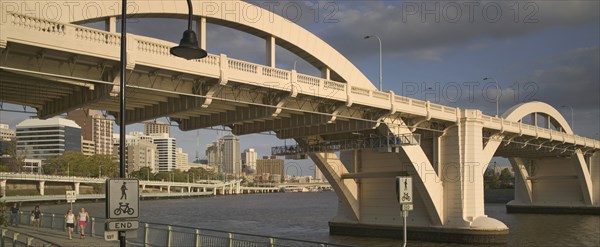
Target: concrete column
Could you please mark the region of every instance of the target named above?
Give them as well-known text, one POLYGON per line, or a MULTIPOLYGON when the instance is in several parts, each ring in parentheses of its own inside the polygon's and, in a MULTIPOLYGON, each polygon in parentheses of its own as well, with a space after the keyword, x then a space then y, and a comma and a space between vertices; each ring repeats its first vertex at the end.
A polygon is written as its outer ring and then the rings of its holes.
POLYGON ((213 195, 217 195, 217 189, 215 186, 212 191, 213 193, 213 195))
POLYGON ((225 195, 226 188, 225 185, 223 185, 222 190, 222 195, 225 195))
POLYGON ((110 17, 105 19, 105 31, 116 33, 116 17, 110 17))
POLYGON ((483 143, 482 139, 483 123, 480 119, 481 111, 477 110, 463 110, 461 113, 461 118, 458 126, 448 129, 445 135, 442 139, 440 164, 443 164, 442 170, 444 171, 441 176, 444 187, 445 224, 449 226, 458 226, 456 227, 468 226, 478 217, 485 217, 484 209, 483 190, 484 186, 483 179, 483 170, 488 161, 483 162, 480 160, 483 150, 483 143))
POLYGON ((146 185, 144 184, 142 184, 142 191, 146 189, 146 185))
POLYGON ((206 187, 203 187, 202 190, 202 192, 206 192, 206 187))
POLYGON ((201 48, 205 50, 206 50, 206 18, 204 17, 200 17, 200 19, 197 19, 196 26, 197 24, 196 31, 196 32, 198 36, 198 40, 200 47, 201 48))
POLYGON ((192 189, 191 186, 188 186, 187 190, 188 188, 188 192, 192 192, 191 189, 192 189))
POLYGON ((275 55, 276 47, 275 37, 271 36, 266 38, 266 65, 274 68, 276 65, 275 55))
POLYGON ((42 195, 44 195, 45 185, 45 181, 39 181, 39 187, 40 195, 44 196, 42 195))
POLYGON ((327 67, 323 67, 325 68, 321 68, 321 78, 328 80, 330 80, 330 69, 327 67))
POLYGON ((6 188, 7 180, 3 179, 5 180, 0 180, 0 193, 1 197, 5 197, 6 195, 6 188))
POLYGON ((169 186, 171 185, 167 186, 167 193, 170 193, 171 191, 171 186, 169 186))
POLYGON ((74 188, 76 195, 77 195, 81 194, 79 192, 80 185, 80 182, 74 182, 74 188))

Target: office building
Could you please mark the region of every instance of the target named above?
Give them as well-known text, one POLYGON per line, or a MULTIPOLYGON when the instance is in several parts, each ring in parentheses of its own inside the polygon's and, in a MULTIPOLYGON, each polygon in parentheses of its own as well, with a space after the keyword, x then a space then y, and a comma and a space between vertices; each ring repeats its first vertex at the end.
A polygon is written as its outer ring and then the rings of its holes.
POLYGON ((88 109, 79 109, 74 111, 68 112, 67 119, 73 120, 76 123, 81 127, 81 135, 84 141, 86 141, 86 153, 88 153, 89 142, 93 143, 93 154, 106 155, 111 155, 113 150, 112 146, 113 125, 113 121, 103 115, 100 111, 88 109))
MULTIPOLYGON (((137 171, 144 167, 150 168, 151 172, 157 172, 158 168, 157 166, 158 154, 157 146, 149 141, 145 139, 138 139, 138 141, 133 141, 129 143, 131 144, 126 146, 126 161, 128 174, 137 171)), ((136 139, 136 137, 132 135, 131 139, 136 139)))
POLYGON ((252 148, 249 148, 244 150, 245 151, 241 154, 242 162, 242 166, 244 166, 246 170, 246 172, 250 173, 254 173, 256 170, 256 165, 257 155, 256 151, 252 148))
MULTIPOLYGON (((87 140, 86 140, 82 138, 82 144, 81 151, 84 155, 89 156, 94 155, 95 153, 95 145, 93 141, 87 140)), ((112 149, 111 152, 112 154, 112 149)))
POLYGON ((189 155, 186 153, 184 153, 182 148, 176 148, 176 165, 175 169, 177 169, 184 172, 189 170, 190 168, 189 162, 188 161, 189 155))
POLYGON ((17 153, 19 157, 23 157, 29 159, 37 159, 46 160, 54 156, 61 155, 67 151, 72 151, 81 152, 82 145, 81 142, 81 129, 74 121, 60 118, 52 118, 47 120, 33 119, 27 119, 18 124, 16 129, 17 143, 17 153))
POLYGON ((283 182, 285 176, 284 171, 284 160, 278 159, 274 156, 264 156, 263 159, 259 159, 256 161, 257 171, 256 169, 256 174, 260 176, 261 175, 265 174, 276 175, 280 175, 280 182, 283 182))
POLYGON ((9 128, 9 125, 0 123, 0 141, 5 140, 10 140, 16 137, 15 131, 9 128))
POLYGON ((165 133, 159 134, 151 134, 150 136, 153 140, 152 142, 156 145, 158 154, 158 170, 159 172, 175 170, 176 166, 176 139, 169 137, 169 134, 165 133))
POLYGON ((241 169, 240 148, 240 141, 238 137, 233 135, 227 135, 222 138, 222 156, 223 172, 237 176, 241 175, 241 169))
POLYGON ((144 122, 144 135, 149 136, 153 135, 154 134, 167 134, 167 136, 170 136, 170 125, 167 123, 156 121, 147 121, 149 122, 144 122))

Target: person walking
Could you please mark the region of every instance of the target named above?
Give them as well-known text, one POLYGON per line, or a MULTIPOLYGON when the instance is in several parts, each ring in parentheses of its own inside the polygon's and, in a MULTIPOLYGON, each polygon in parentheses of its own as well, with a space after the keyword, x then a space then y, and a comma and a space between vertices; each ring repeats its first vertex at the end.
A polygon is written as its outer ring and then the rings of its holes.
POLYGON ((84 209, 86 208, 81 208, 78 215, 78 219, 80 234, 80 238, 85 238, 85 231, 87 223, 90 217, 89 218, 89 213, 84 209))
POLYGON ((19 209, 17 203, 14 203, 10 210, 11 212, 11 225, 14 226, 18 226, 19 222, 19 209))
POLYGON ((41 212, 39 206, 36 206, 34 210, 32 211, 33 221, 34 227, 39 231, 41 220, 41 212))
POLYGON ((65 219, 69 240, 72 240, 72 233, 74 232, 75 224, 75 215, 71 212, 73 211, 69 209, 66 214, 65 217, 65 219))

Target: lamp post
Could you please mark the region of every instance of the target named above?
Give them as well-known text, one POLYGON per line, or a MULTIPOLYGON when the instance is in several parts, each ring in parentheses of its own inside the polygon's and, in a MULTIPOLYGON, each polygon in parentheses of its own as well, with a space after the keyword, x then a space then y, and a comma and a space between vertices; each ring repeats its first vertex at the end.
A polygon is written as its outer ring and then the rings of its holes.
POLYGON ((207 56, 207 52, 199 47, 197 38, 196 34, 192 29, 192 22, 193 8, 191 0, 187 0, 188 8, 189 12, 188 17, 188 27, 186 31, 184 31, 183 36, 180 42, 179 46, 170 49, 170 53, 175 56, 183 58, 189 60, 194 59, 198 59, 203 58, 207 56))
POLYGON ((571 128, 573 131, 574 133, 574 114, 573 107, 571 106, 563 105, 560 107, 564 108, 568 108, 566 107, 570 108, 571 114, 571 128))
POLYGON ((379 91, 382 91, 382 42, 379 36, 375 35, 368 35, 370 36, 365 36, 364 39, 374 38, 372 37, 374 37, 378 39, 379 43, 379 91))
POLYGON ((495 82, 496 90, 496 115, 494 116, 498 117, 499 115, 499 104, 500 90, 499 85, 496 79, 495 78, 491 78, 487 77, 482 79, 485 81, 486 80, 493 80, 495 82))

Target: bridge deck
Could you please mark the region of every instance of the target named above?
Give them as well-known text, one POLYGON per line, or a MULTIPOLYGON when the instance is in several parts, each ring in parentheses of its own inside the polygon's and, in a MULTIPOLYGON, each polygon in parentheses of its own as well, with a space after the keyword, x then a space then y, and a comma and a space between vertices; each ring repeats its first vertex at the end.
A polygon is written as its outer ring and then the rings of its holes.
POLYGON ((8 227, 9 230, 7 234, 19 233, 32 236, 36 238, 50 243, 57 246, 62 246, 67 247, 74 246, 72 247, 85 246, 119 246, 117 241, 110 242, 98 237, 94 237, 87 235, 85 239, 80 239, 77 233, 73 233, 73 239, 69 240, 66 232, 52 229, 44 228, 40 228, 40 230, 35 230, 32 226, 24 225, 20 225, 17 227, 8 227))

